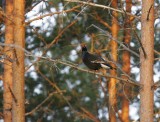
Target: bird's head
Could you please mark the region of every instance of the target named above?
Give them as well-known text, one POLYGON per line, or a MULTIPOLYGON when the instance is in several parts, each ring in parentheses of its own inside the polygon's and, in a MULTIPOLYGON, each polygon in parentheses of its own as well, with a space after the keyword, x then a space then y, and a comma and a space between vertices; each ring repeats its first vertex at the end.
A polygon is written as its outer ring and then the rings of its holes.
POLYGON ((85 44, 83 42, 81 45, 82 51, 87 51, 87 48, 85 44))

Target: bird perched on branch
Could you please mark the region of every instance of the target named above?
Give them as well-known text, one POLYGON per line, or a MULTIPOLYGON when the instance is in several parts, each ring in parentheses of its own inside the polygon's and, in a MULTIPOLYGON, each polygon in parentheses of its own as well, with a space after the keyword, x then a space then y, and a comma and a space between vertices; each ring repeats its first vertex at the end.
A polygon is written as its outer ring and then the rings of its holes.
POLYGON ((102 68, 107 69, 117 69, 113 67, 104 60, 101 56, 89 53, 87 50, 87 48, 85 44, 81 44, 82 52, 82 59, 84 64, 90 69, 94 70, 98 70, 102 68))

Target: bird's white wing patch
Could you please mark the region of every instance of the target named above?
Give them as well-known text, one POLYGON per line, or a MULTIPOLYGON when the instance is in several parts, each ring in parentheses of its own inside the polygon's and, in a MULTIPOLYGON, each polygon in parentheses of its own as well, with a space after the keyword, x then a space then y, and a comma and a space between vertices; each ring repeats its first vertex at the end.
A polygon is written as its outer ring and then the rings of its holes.
POLYGON ((100 64, 101 66, 102 67, 106 69, 110 69, 110 67, 106 65, 102 64, 100 64))

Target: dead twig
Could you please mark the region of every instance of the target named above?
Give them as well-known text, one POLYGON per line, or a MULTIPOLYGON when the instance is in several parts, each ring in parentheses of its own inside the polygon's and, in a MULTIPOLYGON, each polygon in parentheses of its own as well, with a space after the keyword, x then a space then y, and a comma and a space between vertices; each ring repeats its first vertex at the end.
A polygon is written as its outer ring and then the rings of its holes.
MULTIPOLYGON (((27 116, 32 114, 38 110, 43 104, 51 98, 54 94, 58 93, 60 92, 55 92, 55 91, 51 93, 50 93, 46 99, 44 100, 32 110, 24 115, 27 116)), ((61 92, 62 92, 62 91, 61 90, 61 92)))
POLYGON ((138 35, 135 30, 133 30, 136 37, 138 41, 143 52, 145 59, 147 57, 146 53, 140 39, 138 35))
MULTIPOLYGON (((72 22, 66 27, 60 31, 56 37, 50 44, 46 46, 46 48, 43 52, 42 56, 46 54, 48 50, 49 49, 56 43, 57 43, 59 39, 65 31, 77 22, 77 20, 75 20, 72 22)), ((38 61, 42 58, 39 57, 38 59, 29 66, 26 68, 26 71, 38 61)))
POLYGON ((17 99, 9 85, 8 84, 8 88, 15 102, 16 103, 17 103, 17 99))
POLYGON ((119 44, 126 50, 130 52, 135 55, 135 56, 140 57, 139 54, 138 54, 132 50, 127 47, 126 45, 114 38, 112 36, 110 33, 104 30, 93 24, 92 25, 87 28, 89 28, 93 26, 94 27, 101 31, 108 37, 119 44))
POLYGON ((155 90, 156 89, 160 87, 160 81, 159 81, 155 83, 154 83, 152 87, 151 88, 155 90))
POLYGON ((102 74, 94 71, 88 70, 81 68, 77 67, 77 65, 74 65, 67 62, 67 63, 61 60, 56 60, 46 57, 42 56, 38 56, 27 54, 24 55, 28 56, 35 57, 43 59, 54 63, 57 64, 57 63, 65 65, 78 70, 81 71, 89 73, 96 75, 102 76, 105 77, 114 78, 120 81, 134 85, 141 87, 141 84, 135 81, 133 81, 129 79, 125 79, 118 77, 107 74, 102 74))
POLYGON ((154 4, 152 4, 149 9, 147 16, 147 21, 149 21, 149 17, 151 9, 153 8, 154 10, 153 5, 154 4))
POLYGON ((65 0, 66 2, 70 2, 79 3, 92 6, 101 8, 106 9, 112 10, 123 14, 126 14, 135 18, 139 19, 141 18, 130 13, 122 11, 122 10, 117 9, 107 6, 94 3, 90 2, 81 1, 77 0, 65 0))
POLYGON ((90 112, 84 108, 83 107, 79 108, 86 114, 87 117, 88 115, 88 118, 95 122, 100 122, 100 120, 99 119, 94 116, 96 115, 94 115, 90 112))
POLYGON ((59 12, 54 12, 40 16, 30 20, 26 22, 25 21, 25 25, 27 25, 34 21, 41 19, 48 16, 52 16, 56 14, 68 13, 69 12, 73 11, 78 8, 82 6, 81 5, 77 5, 79 6, 76 6, 70 9, 61 11, 59 12))
POLYGON ((49 84, 59 92, 62 97, 66 102, 70 108, 74 111, 75 111, 72 106, 67 99, 63 94, 62 90, 54 83, 49 80, 44 74, 39 71, 39 69, 37 69, 37 71, 49 84))

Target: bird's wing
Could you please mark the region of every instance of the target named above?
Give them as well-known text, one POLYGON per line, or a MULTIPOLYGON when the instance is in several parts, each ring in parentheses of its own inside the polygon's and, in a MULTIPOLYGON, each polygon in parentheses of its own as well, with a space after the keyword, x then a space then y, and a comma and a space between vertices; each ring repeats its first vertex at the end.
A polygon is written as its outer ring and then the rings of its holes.
POLYGON ((95 63, 96 65, 96 63, 101 65, 101 67, 108 69, 108 68, 112 69, 116 69, 117 68, 113 68, 109 63, 106 63, 108 62, 101 57, 101 56, 94 54, 90 54, 89 52, 87 56, 88 60, 92 63, 95 63))
POLYGON ((116 69, 117 68, 113 68, 109 63, 106 63, 108 62, 101 57, 101 56, 93 54, 89 55, 92 56, 89 58, 93 59, 90 61, 93 63, 97 63, 101 65, 101 67, 108 69, 108 68, 112 69, 116 69))
POLYGON ((91 60, 92 63, 106 63, 106 61, 100 56, 95 54, 91 54, 87 57, 91 60))

